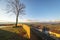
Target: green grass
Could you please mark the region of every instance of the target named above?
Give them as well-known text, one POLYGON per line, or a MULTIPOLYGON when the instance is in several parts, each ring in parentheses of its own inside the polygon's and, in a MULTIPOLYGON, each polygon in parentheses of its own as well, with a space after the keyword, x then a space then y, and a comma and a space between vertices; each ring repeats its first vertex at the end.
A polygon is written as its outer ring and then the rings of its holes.
POLYGON ((28 37, 25 30, 21 27, 19 28, 7 27, 3 28, 0 28, 0 40, 28 40, 28 37))

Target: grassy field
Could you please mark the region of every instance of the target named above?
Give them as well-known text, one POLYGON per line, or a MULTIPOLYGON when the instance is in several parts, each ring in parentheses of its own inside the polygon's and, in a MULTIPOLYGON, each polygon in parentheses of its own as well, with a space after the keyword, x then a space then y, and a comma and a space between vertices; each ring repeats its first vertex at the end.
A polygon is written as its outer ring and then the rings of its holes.
POLYGON ((0 40, 29 40, 26 30, 22 27, 15 28, 13 27, 2 27, 4 28, 0 28, 0 40))
POLYGON ((48 28, 49 29, 49 33, 54 36, 58 38, 60 38, 60 23, 54 23, 56 24, 52 23, 54 24, 48 23, 35 23, 31 24, 32 26, 39 29, 43 29, 44 26, 48 28))
MULTIPOLYGON (((25 24, 18 24, 19 27, 15 28, 14 25, 8 25, 0 26, 0 40, 28 40, 32 39, 30 40, 37 39, 37 38, 33 33, 29 33, 31 32, 30 29, 31 26, 29 26, 25 24), (4 26, 5 26, 5 27, 4 28, 4 26), (31 34, 31 35, 30 36, 30 34, 31 34), (30 39, 30 37, 31 37, 31 38, 30 39)), ((50 33, 54 35, 55 35, 55 36, 60 38, 60 24, 46 24, 37 23, 33 24, 28 24, 31 25, 34 27, 42 29, 43 27, 44 26, 48 28, 49 28, 50 33)))

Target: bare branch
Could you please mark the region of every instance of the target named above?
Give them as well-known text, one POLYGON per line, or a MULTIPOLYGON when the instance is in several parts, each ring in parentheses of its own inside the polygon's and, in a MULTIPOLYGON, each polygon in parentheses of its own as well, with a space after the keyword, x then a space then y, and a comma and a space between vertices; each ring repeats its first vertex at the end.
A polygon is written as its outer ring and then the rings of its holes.
POLYGON ((24 11, 25 5, 24 4, 19 1, 21 0, 10 0, 6 1, 8 2, 8 13, 11 12, 15 13, 16 15, 16 25, 17 27, 18 19, 19 15, 25 15, 24 11))

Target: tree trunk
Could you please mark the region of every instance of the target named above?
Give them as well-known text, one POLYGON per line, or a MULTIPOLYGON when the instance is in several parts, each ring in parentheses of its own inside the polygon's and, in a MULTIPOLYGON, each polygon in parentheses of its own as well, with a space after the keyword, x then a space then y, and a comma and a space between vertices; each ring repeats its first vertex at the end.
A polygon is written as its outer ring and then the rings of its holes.
POLYGON ((17 12, 16 19, 16 26, 17 28, 18 20, 18 16, 19 16, 17 12))

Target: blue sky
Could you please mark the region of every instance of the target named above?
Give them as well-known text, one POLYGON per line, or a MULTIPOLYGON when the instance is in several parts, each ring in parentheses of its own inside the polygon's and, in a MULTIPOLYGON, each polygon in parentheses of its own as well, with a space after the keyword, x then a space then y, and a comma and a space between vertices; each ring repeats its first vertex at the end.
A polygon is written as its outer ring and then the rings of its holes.
MULTIPOLYGON (((22 1, 25 5, 26 6, 25 11, 26 15, 23 16, 21 20, 31 20, 44 21, 56 20, 60 20, 60 0, 21 0, 21 3, 22 1)), ((0 3, 0 19, 3 20, 14 21, 15 19, 15 15, 9 16, 11 14, 6 15, 8 14, 4 14, 6 10, 1 10, 2 9, 6 8, 5 5, 5 1, 1 1, 0 3), (5 19, 4 20, 4 18, 5 18, 5 19)), ((20 19, 19 18, 19 20, 20 20, 20 19)))

